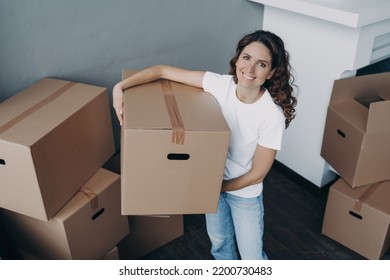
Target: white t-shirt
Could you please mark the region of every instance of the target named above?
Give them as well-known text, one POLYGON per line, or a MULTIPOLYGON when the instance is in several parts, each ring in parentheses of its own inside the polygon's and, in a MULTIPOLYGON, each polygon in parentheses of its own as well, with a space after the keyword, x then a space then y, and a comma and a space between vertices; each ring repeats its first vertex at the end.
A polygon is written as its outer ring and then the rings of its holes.
MULTIPOLYGON (((242 103, 237 97, 236 92, 237 85, 235 84, 231 75, 222 75, 210 72, 206 72, 203 79, 203 89, 215 96, 221 108, 223 114, 231 130, 231 135, 224 174, 224 180, 232 179, 240 176, 248 172, 251 168, 253 158, 257 145, 276 150, 280 150, 284 129, 285 131, 285 118, 280 107, 275 104, 267 89, 259 100, 251 104, 242 103)), ((232 194, 245 198, 255 197, 261 194, 263 189, 263 182, 230 192, 232 194)))

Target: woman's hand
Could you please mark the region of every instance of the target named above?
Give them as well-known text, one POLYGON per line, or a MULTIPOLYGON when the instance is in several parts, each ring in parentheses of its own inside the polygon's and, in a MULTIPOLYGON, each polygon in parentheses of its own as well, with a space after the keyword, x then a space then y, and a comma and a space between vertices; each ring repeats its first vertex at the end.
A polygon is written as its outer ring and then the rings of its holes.
POLYGON ((123 122, 123 91, 121 85, 120 87, 120 83, 119 83, 114 86, 112 94, 113 96, 113 106, 115 110, 116 114, 117 117, 121 126, 122 126, 123 122))

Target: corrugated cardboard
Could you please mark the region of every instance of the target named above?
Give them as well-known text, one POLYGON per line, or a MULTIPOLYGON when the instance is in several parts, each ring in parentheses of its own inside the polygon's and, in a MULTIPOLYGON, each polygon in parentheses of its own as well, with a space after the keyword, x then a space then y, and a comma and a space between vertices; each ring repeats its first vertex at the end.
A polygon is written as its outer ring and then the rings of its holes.
MULTIPOLYGON (((200 89, 171 82, 172 89, 185 129, 184 144, 176 144, 172 142, 172 126, 167 108, 164 99, 161 81, 157 81, 130 88, 124 92, 124 122, 122 128, 121 158, 122 178, 122 215, 155 215, 186 214, 215 212, 220 191, 230 134, 229 128, 214 97, 200 89)), ((134 72, 124 71, 123 79, 134 72)))
POLYGON ((49 78, 45 78, 0 104, 0 207, 45 221, 49 220, 101 167, 104 163, 115 151, 109 102, 107 90, 101 87, 49 78))
POLYGON ((372 194, 366 195, 369 190, 373 185, 366 186, 354 189, 341 178, 331 186, 326 207, 322 229, 322 233, 365 257, 369 259, 381 259, 388 249, 390 244, 390 181, 382 182, 372 194), (360 209, 355 207, 358 199, 363 200, 360 209))
POLYGON ((389 123, 390 117, 390 72, 337 80, 335 81, 328 111, 321 153, 322 157, 353 187, 357 187, 376 182, 390 179, 390 127, 389 123))
POLYGON ((184 234, 183 215, 175 215, 168 217, 159 217, 137 216, 128 216, 128 220, 131 231, 118 245, 118 248, 120 259, 139 259, 151 252, 170 242, 184 234))
POLYGON ((100 259, 115 246, 129 233, 129 229, 127 217, 120 215, 120 176, 110 171, 101 168, 88 182, 83 188, 88 188, 96 195, 98 204, 96 209, 91 209, 91 199, 81 192, 79 192, 52 218, 47 222, 39 220, 20 214, 4 210, 3 213, 8 232, 12 232, 13 241, 17 247, 30 254, 38 259, 46 260, 51 259, 100 259))

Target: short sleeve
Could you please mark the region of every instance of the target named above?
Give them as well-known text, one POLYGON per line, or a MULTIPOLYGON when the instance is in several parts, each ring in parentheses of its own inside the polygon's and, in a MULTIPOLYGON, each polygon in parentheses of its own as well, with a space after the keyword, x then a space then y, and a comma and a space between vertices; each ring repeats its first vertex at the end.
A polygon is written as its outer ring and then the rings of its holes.
POLYGON ((208 92, 215 96, 217 99, 224 98, 226 98, 222 96, 225 96, 229 89, 232 79, 230 75, 223 75, 211 72, 206 72, 203 78, 202 86, 203 86, 204 91, 208 92))
POLYGON ((285 120, 284 115, 280 113, 281 114, 274 114, 263 124, 259 128, 259 135, 258 144, 264 147, 276 150, 281 150, 283 136, 285 129, 285 120))
POLYGON ((216 91, 217 89, 218 79, 220 75, 210 72, 206 72, 203 78, 203 87, 204 91, 212 93, 216 91))

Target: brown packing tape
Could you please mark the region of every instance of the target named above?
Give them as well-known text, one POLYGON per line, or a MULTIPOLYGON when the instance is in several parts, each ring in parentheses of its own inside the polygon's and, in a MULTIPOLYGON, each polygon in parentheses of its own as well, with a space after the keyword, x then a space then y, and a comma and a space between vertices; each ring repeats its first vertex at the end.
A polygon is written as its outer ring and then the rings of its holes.
POLYGON ((82 187, 79 191, 87 196, 90 201, 91 210, 95 210, 97 209, 99 205, 98 204, 98 199, 97 195, 90 189, 85 187, 83 189, 82 187))
POLYGON ((166 80, 162 80, 161 85, 165 102, 168 112, 172 128, 172 143, 184 145, 185 132, 184 124, 181 117, 173 91, 172 86, 170 82, 166 80))
POLYGON ((367 186, 367 187, 360 195, 356 200, 354 204, 352 209, 357 212, 360 212, 363 204, 378 188, 381 184, 383 182, 379 182, 372 184, 367 186))
POLYGON ((18 123, 47 104, 54 100, 64 93, 69 89, 77 83, 71 82, 69 82, 63 86, 52 94, 24 111, 0 127, 0 134, 4 133, 4 132, 18 123))

